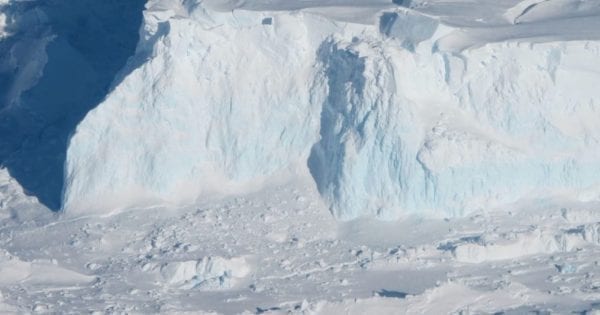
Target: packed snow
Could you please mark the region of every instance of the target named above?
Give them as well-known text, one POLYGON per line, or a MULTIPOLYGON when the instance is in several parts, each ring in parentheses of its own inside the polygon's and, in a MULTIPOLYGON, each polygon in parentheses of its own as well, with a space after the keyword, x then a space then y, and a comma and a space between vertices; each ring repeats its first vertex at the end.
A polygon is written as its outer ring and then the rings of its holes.
POLYGON ((318 191, 310 177, 267 187, 258 192, 202 202, 179 208, 154 207, 133 209, 109 216, 71 217, 51 213, 20 193, 18 185, 8 177, 2 177, 2 192, 14 191, 13 200, 2 210, 34 214, 24 218, 4 216, 0 223, 0 311, 17 313, 67 313, 288 314, 479 314, 499 314, 597 312, 600 298, 600 238, 598 202, 542 204, 536 202, 488 214, 477 214, 455 219, 427 219, 412 217, 397 221, 359 220, 343 223, 335 220, 318 197, 318 191))
POLYGON ((589 0, 302 0, 238 0, 38 1, 0 0, 0 313, 322 314, 600 314, 600 307, 600 126, 600 2, 589 0))

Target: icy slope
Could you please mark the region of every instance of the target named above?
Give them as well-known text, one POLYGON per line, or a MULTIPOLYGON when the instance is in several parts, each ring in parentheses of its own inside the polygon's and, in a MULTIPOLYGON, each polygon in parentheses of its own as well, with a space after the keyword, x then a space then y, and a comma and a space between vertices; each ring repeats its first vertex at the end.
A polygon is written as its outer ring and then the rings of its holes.
POLYGON ((375 2, 306 2, 295 6, 288 2, 256 2, 252 6, 230 2, 200 2, 156 0, 148 2, 140 45, 123 81, 77 128, 68 148, 63 206, 70 214, 93 213, 123 207, 162 203, 187 203, 207 193, 233 193, 260 188, 262 182, 277 180, 309 171, 336 218, 349 219, 361 216, 393 218, 409 212, 454 215, 488 209, 524 198, 543 198, 566 193, 577 199, 597 199, 598 172, 600 168, 599 127, 600 42, 592 41, 598 35, 594 5, 572 1, 561 12, 543 3, 517 14, 518 0, 497 8, 486 23, 473 18, 478 15, 467 10, 462 17, 434 14, 441 6, 465 6, 464 2, 434 4, 411 2, 410 8, 375 2), (579 19, 582 5, 589 13, 579 19))

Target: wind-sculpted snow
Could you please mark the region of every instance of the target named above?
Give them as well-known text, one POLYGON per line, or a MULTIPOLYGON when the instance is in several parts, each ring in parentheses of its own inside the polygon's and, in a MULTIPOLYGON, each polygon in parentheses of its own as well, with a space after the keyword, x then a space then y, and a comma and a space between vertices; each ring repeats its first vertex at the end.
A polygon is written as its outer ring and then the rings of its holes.
MULTIPOLYGON (((456 29, 443 19, 401 7, 393 9, 377 3, 380 12, 372 16, 372 24, 363 23, 370 15, 357 16, 357 23, 335 19, 326 10, 270 11, 255 7, 229 11, 208 2, 150 1, 147 8, 141 41, 121 83, 81 122, 71 140, 67 156, 64 208, 74 215, 124 207, 163 203, 186 203, 206 194, 239 192, 260 188, 263 183, 310 172, 320 192, 336 217, 344 220, 369 215, 389 220, 408 213, 454 216, 489 209, 524 199, 547 198, 567 192, 579 199, 597 199, 600 181, 595 175, 600 171, 599 124, 600 43, 595 41, 554 41, 550 36, 541 43, 516 42, 477 31, 456 29)), ((515 40, 526 39, 521 25, 500 25, 516 32, 515 40)), ((563 33, 558 39, 583 39, 563 33)), ((536 32, 535 42, 542 41, 536 32)))

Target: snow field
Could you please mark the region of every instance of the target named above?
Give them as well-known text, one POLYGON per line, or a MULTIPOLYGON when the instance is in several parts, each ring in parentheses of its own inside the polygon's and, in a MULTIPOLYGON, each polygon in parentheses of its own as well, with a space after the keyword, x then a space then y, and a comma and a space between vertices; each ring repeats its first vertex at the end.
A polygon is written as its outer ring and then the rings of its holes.
POLYGON ((464 218, 441 220, 424 220, 415 216, 392 222, 362 220, 340 223, 326 211, 326 205, 318 201, 318 192, 310 177, 301 181, 268 187, 262 191, 241 196, 210 200, 176 209, 159 207, 141 208, 104 217, 47 217, 37 204, 15 203, 17 212, 28 210, 39 215, 23 220, 8 218, 0 221, 0 267, 7 272, 0 277, 1 306, 16 312, 48 312, 211 313, 326 314, 342 312, 351 314, 403 312, 409 314, 440 313, 514 313, 551 311, 561 313, 594 311, 600 283, 597 272, 600 248, 598 244, 597 203, 565 203, 561 205, 530 204, 511 207, 509 211, 468 215, 464 218))

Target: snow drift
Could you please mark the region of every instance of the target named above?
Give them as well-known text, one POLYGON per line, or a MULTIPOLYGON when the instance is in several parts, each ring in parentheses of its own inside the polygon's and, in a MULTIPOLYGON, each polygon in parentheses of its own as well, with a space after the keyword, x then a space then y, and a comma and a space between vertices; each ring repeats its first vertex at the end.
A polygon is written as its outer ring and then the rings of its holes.
POLYGON ((518 41, 487 39, 480 34, 468 41, 470 49, 464 50, 466 32, 447 25, 437 18, 402 7, 381 6, 355 17, 356 21, 341 20, 326 9, 267 10, 254 8, 230 10, 200 2, 158 0, 147 3, 140 43, 122 81, 78 126, 67 151, 63 208, 71 214, 96 213, 116 208, 161 203, 185 204, 207 193, 233 193, 259 188, 262 183, 284 177, 310 173, 335 216, 342 220, 371 215, 390 220, 406 213, 422 213, 451 216, 494 207, 526 198, 544 198, 569 192, 587 201, 598 197, 600 162, 600 91, 596 88, 600 82, 600 43, 592 40, 560 41, 547 37, 528 40, 519 32, 518 41))

